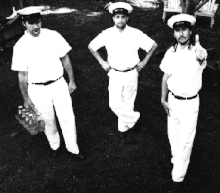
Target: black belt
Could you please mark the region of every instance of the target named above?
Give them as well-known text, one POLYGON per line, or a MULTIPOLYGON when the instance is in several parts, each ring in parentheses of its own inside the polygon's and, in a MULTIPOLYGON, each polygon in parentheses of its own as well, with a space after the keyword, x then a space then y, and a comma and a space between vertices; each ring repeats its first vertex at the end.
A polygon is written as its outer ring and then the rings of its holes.
POLYGON ((169 91, 176 99, 181 100, 188 100, 196 98, 198 94, 195 95, 191 97, 183 97, 175 95, 170 91, 169 91))
POLYGON ((42 83, 33 83, 31 84, 38 85, 44 85, 45 86, 50 84, 60 79, 61 77, 62 79, 62 76, 58 78, 59 79, 49 81, 42 83))
POLYGON ((126 72, 131 71, 138 67, 136 64, 133 68, 131 68, 124 70, 120 70, 110 67, 116 71, 122 72, 126 72))

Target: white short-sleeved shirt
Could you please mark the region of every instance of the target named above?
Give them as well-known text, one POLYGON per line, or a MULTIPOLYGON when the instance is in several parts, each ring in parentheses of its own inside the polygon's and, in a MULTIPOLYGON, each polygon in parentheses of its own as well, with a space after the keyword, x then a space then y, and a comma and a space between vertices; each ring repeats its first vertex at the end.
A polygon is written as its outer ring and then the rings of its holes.
POLYGON ((21 37, 14 47, 12 62, 12 66, 11 69, 15 71, 28 71, 28 82, 31 83, 46 82, 50 80, 55 80, 63 75, 63 66, 60 58, 64 57, 72 48, 70 46, 62 36, 57 32, 52 30, 46 29, 41 29, 41 33, 38 37, 34 37, 27 32, 21 37))
POLYGON ((109 65, 113 68, 120 70, 124 70, 133 67, 140 61, 138 53, 139 47, 147 52, 149 52, 155 42, 154 40, 153 40, 141 31, 135 28, 128 26, 121 32, 118 31, 115 26, 112 27, 107 29, 103 31, 95 38, 91 41, 89 45, 92 50, 96 51, 100 48, 105 46, 106 49, 108 54, 108 59, 109 65))
POLYGON ((206 66, 206 60, 201 66, 199 63, 196 59, 196 55, 195 48, 193 45, 189 50, 188 46, 183 49, 181 49, 178 45, 176 51, 175 51, 173 46, 169 49, 168 49, 160 65, 160 69, 165 73, 171 76, 169 78, 167 81, 168 89, 176 95, 186 97, 190 97, 196 95, 201 88, 202 86, 202 74, 203 70, 206 66))

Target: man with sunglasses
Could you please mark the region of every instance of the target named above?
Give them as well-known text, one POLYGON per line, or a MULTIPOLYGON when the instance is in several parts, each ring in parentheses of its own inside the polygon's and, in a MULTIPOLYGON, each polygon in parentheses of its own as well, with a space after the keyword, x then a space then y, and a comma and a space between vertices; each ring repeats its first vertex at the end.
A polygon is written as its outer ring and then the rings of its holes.
POLYGON ((82 159, 85 157, 79 152, 79 148, 77 144, 77 139, 74 113, 72 107, 72 100, 70 94, 76 89, 71 62, 67 53, 72 49, 66 41, 58 32, 44 28, 41 28, 42 24, 42 20, 41 11, 45 8, 41 6, 31 6, 18 11, 18 13, 22 18, 22 22, 26 30, 23 36, 19 40, 14 47, 12 62, 12 70, 18 71, 19 85, 24 101, 24 106, 27 108, 35 108, 41 113, 45 123, 45 134, 50 144, 52 155, 56 157, 58 155, 60 144, 60 137, 56 125, 54 108, 55 109, 61 128, 67 150, 71 153, 71 157, 75 159, 82 159), (69 84, 67 84, 63 76, 64 70, 67 72, 69 80, 69 84))

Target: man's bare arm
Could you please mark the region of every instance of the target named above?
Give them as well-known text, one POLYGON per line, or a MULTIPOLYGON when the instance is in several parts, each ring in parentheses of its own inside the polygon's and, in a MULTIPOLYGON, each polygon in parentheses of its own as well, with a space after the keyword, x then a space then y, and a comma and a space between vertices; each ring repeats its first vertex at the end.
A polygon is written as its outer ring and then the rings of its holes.
POLYGON ((104 70, 109 71, 110 70, 110 66, 108 62, 103 60, 103 59, 99 53, 98 51, 94 51, 89 45, 88 47, 89 49, 92 54, 97 60, 104 70))
POLYGON ((142 61, 137 64, 139 69, 139 70, 143 68, 144 68, 144 67, 152 56, 154 52, 158 46, 156 42, 155 42, 152 47, 150 51, 148 52, 143 60, 144 61, 142 61))
POLYGON ((24 102, 24 107, 26 108, 30 108, 34 110, 35 110, 35 108, 32 102, 29 97, 28 92, 28 72, 24 71, 19 71, 18 73, 19 85, 20 91, 21 91, 24 102))
POLYGON ((170 111, 169 113, 170 108, 168 103, 167 102, 168 89, 167 82, 168 78, 169 80, 170 75, 169 75, 165 73, 164 74, 164 75, 162 79, 162 83, 161 88, 162 86, 161 95, 161 103, 163 106, 168 116, 170 115, 170 111))
POLYGON ((71 62, 68 54, 65 55, 65 56, 61 58, 62 63, 64 68, 68 75, 69 81, 69 92, 72 93, 76 88, 76 83, 75 85, 73 70, 71 62))

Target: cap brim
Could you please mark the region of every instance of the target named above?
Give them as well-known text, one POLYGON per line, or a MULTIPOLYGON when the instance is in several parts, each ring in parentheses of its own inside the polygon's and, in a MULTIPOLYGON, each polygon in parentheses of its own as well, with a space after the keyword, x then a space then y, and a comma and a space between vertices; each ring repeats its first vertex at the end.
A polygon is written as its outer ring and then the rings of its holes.
POLYGON ((185 21, 183 22, 177 22, 173 24, 173 29, 186 28, 191 27, 192 26, 190 22, 185 21))
POLYGON ((26 21, 31 24, 40 22, 42 18, 42 16, 38 13, 36 14, 34 14, 22 16, 22 18, 25 22, 26 21))
POLYGON ((39 23, 41 20, 41 18, 37 18, 39 19, 33 19, 25 20, 30 24, 39 23))

